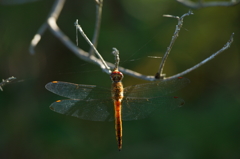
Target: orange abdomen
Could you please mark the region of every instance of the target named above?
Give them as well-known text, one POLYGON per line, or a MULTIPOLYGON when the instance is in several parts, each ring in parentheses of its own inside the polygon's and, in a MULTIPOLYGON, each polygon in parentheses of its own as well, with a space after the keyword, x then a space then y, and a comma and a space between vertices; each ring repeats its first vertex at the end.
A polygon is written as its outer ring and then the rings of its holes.
POLYGON ((122 107, 121 106, 121 102, 123 98, 123 87, 121 82, 117 82, 116 84, 115 81, 112 85, 112 98, 114 102, 115 118, 115 126, 116 136, 119 152, 122 148, 122 120, 121 111, 122 107))
POLYGON ((116 137, 118 145, 119 152, 122 148, 122 125, 121 110, 121 101, 114 101, 115 115, 115 125, 116 137))

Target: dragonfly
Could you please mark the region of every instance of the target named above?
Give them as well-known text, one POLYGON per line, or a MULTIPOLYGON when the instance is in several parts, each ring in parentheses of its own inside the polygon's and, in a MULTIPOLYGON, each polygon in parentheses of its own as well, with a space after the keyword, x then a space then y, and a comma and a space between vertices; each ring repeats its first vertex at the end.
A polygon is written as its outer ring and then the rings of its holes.
POLYGON ((123 74, 117 69, 115 69, 111 72, 110 77, 112 81, 112 88, 110 89, 103 88, 95 85, 89 85, 69 83, 68 82, 54 81, 46 84, 45 88, 51 92, 63 97, 69 98, 70 99, 58 100, 50 105, 50 109, 58 113, 76 117, 81 119, 93 121, 111 121, 115 120, 115 130, 117 143, 119 151, 122 149, 122 120, 124 121, 137 120, 145 118, 151 114, 155 110, 160 108, 163 110, 170 110, 184 105, 184 100, 180 98, 176 97, 166 96, 165 95, 176 91, 182 88, 187 85, 191 81, 188 79, 183 77, 179 77, 171 80, 161 80, 148 83, 133 85, 123 88, 122 82, 123 74))

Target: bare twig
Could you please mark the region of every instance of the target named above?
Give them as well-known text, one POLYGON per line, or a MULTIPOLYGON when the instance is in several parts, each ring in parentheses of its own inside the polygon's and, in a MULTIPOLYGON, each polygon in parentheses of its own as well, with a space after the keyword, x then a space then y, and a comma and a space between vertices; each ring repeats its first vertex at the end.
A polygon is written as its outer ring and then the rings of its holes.
MULTIPOLYGON (((59 15, 62 9, 65 0, 56 0, 51 12, 48 17, 47 20, 46 25, 47 23, 48 27, 53 34, 68 48, 77 56, 81 59, 85 61, 90 62, 94 64, 99 65, 102 70, 108 74, 109 74, 109 68, 105 66, 109 66, 112 70, 115 66, 114 64, 107 62, 105 64, 99 59, 94 56, 89 56, 91 55, 87 52, 79 48, 73 43, 69 40, 69 39, 59 28, 56 22, 59 15)), ((163 79, 164 80, 169 80, 176 77, 181 76, 191 71, 210 60, 221 52, 227 49, 230 45, 232 41, 231 39, 223 48, 216 53, 211 56, 210 57, 199 64, 179 74, 163 79)), ((125 74, 137 78, 145 80, 151 81, 158 80, 153 76, 149 76, 143 75, 137 72, 135 72, 131 70, 120 67, 119 66, 119 71, 120 71, 125 74)), ((31 43, 32 50, 38 43, 40 39, 39 37, 36 43, 36 41, 35 41, 33 46, 31 43)), ((46 28, 44 26, 40 34, 44 32, 46 28)), ((177 34, 173 35, 177 36, 179 31, 176 30, 177 34)), ((187 12, 185 16, 191 14, 187 12)), ((91 47, 95 52, 96 50, 93 49, 95 47, 91 47)), ((170 48, 171 50, 172 44, 168 49, 170 48)), ((95 1, 98 2, 98 0, 95 1)), ((91 45, 94 46, 94 44, 91 45)))
POLYGON ((159 69, 155 76, 156 79, 163 79, 165 75, 162 74, 164 66, 164 65, 171 50, 173 46, 173 45, 177 38, 181 28, 183 24, 183 20, 185 16, 188 16, 194 13, 192 11, 188 11, 190 12, 186 13, 179 18, 178 16, 166 15, 164 15, 164 17, 168 17, 175 18, 178 20, 178 25, 176 25, 176 28, 173 36, 172 37, 170 44, 167 49, 164 55, 160 64, 159 69))
POLYGON ((13 76, 6 79, 7 80, 2 79, 2 82, 0 84, 0 90, 3 91, 2 87, 7 84, 11 83, 12 81, 16 80, 16 77, 13 76))
POLYGON ((35 50, 34 49, 41 39, 41 37, 47 28, 48 26, 46 22, 44 23, 43 23, 37 32, 37 33, 32 40, 30 45, 29 50, 30 54, 33 54, 31 55, 35 54, 35 50))
POLYGON ((106 72, 106 73, 110 73, 109 72, 99 59, 95 58, 97 57, 91 56, 89 58, 89 54, 83 50, 76 47, 76 45, 70 41, 68 37, 60 30, 56 23, 56 21, 54 17, 50 17, 48 20, 48 25, 50 26, 49 28, 56 37, 65 45, 76 55, 80 58, 84 60, 89 62, 94 63, 100 66, 102 70, 106 72))
POLYGON ((211 60, 219 54, 229 48, 233 41, 233 38, 234 34, 233 32, 230 38, 226 44, 219 50, 215 53, 213 54, 209 57, 197 64, 191 68, 188 69, 180 73, 170 77, 166 78, 166 79, 170 80, 171 79, 182 76, 194 70, 207 62, 211 60))
POLYGON ((240 3, 240 0, 232 0, 228 2, 228 1, 208 2, 203 2, 203 0, 199 0, 199 2, 193 2, 189 0, 175 0, 178 2, 186 6, 191 8, 196 9, 207 7, 213 7, 220 6, 227 7, 236 5, 240 3))
MULTIPOLYGON (((100 30, 101 20, 102 12, 103 0, 95 0, 96 4, 96 19, 94 33, 93 37, 92 42, 95 47, 96 49, 97 47, 98 39, 100 30)), ((89 51, 90 56, 94 54, 94 49, 91 47, 89 51)))
MULTIPOLYGON (((59 28, 56 23, 56 19, 53 17, 49 17, 48 19, 48 23, 50 31, 52 31, 53 34, 68 48, 77 56, 81 59, 88 62, 99 65, 102 70, 107 73, 109 73, 109 70, 103 65, 102 61, 98 59, 94 56, 89 56, 89 54, 83 50, 77 47, 69 39, 59 28)), ((123 73, 127 75, 128 75, 145 80, 153 81, 155 77, 151 76, 146 76, 128 69, 127 69, 120 67, 119 66, 119 70, 123 73)), ((115 65, 111 63, 107 62, 106 61, 107 65, 111 68, 114 68, 115 65)))
MULTIPOLYGON (((41 39, 41 37, 44 33, 48 27, 47 20, 46 22, 42 24, 40 28, 38 29, 37 33, 32 40, 29 48, 29 52, 32 54, 36 53, 35 52, 34 49, 41 39)), ((56 0, 48 17, 55 17, 53 18, 57 19, 62 9, 65 2, 65 0, 56 0)))
POLYGON ((95 52, 99 58, 102 62, 105 67, 109 72, 110 75, 111 71, 110 69, 104 60, 101 55, 95 47, 94 45, 88 38, 81 27, 78 23, 78 20, 76 20, 75 25, 78 29, 79 31, 87 42, 88 42, 91 47, 95 52))

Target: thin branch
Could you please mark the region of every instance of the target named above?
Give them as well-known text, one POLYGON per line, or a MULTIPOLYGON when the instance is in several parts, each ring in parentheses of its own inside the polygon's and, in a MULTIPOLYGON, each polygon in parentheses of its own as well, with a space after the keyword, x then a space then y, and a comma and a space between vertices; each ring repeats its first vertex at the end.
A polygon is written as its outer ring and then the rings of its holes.
POLYGON ((233 41, 233 38, 234 34, 233 32, 230 38, 226 44, 219 50, 215 53, 213 54, 209 57, 197 64, 191 68, 188 69, 180 73, 170 77, 169 77, 165 79, 171 80, 169 79, 173 79, 177 77, 183 76, 188 73, 194 70, 207 62, 211 60, 222 52, 229 48, 233 41))
POLYGON ((227 7, 236 5, 240 3, 240 0, 232 0, 228 2, 228 1, 208 2, 203 2, 203 0, 199 0, 199 2, 193 2, 189 0, 175 0, 178 2, 184 5, 193 9, 197 9, 207 7, 215 7, 220 6, 227 7))
MULTIPOLYGON (((34 54, 35 52, 34 48, 35 48, 40 41, 42 36, 48 27, 47 20, 46 22, 42 24, 40 28, 38 29, 37 33, 32 40, 30 46, 29 45, 29 50, 30 54, 34 54)), ((65 2, 65 0, 56 0, 54 3, 54 4, 51 11, 50 12, 50 13, 48 17, 54 17, 56 19, 58 18, 61 11, 65 2)))
MULTIPOLYGON (((98 39, 100 30, 101 20, 102 12, 103 0, 95 0, 96 4, 96 19, 94 33, 93 37, 92 42, 95 47, 96 49, 97 47, 98 39)), ((89 51, 90 56, 94 54, 94 49, 91 47, 89 51)))
MULTIPOLYGON (((53 34, 54 35, 68 48, 76 55, 81 59, 85 61, 90 62, 99 66, 105 72, 109 74, 109 69, 104 65, 102 61, 94 56, 90 56, 89 53, 88 53, 83 50, 79 48, 73 43, 69 40, 69 39, 58 27, 56 22, 59 15, 62 9, 65 0, 56 0, 53 8, 47 19, 47 21, 48 27, 53 34)), ((225 50, 229 47, 232 42, 232 40, 230 40, 223 48, 216 53, 211 56, 196 66, 192 68, 187 70, 182 73, 163 79, 164 80, 169 80, 183 75, 191 71, 210 60, 211 59, 221 52, 225 50)), ((122 68, 124 67, 119 67, 119 71, 120 71, 125 74, 137 78, 145 80, 151 81, 158 80, 153 76, 146 76, 128 69, 122 68)), ((112 70, 115 66, 115 65, 111 63, 107 62, 106 63, 112 70)), ((33 46, 34 48, 37 44, 37 43, 33 46)), ((231 39, 233 38, 232 36, 231 39)))
POLYGON ((79 31, 87 42, 88 42, 91 47, 95 52, 96 54, 102 62, 105 67, 109 72, 110 75, 111 71, 110 69, 104 60, 101 55, 95 47, 94 45, 88 38, 81 27, 78 23, 78 20, 76 20, 75 25, 78 29, 79 31))
POLYGON ((175 18, 178 20, 178 25, 176 25, 176 28, 173 36, 172 37, 170 44, 167 49, 164 55, 160 64, 159 69, 155 76, 156 79, 163 79, 165 75, 162 74, 164 66, 164 65, 171 50, 177 38, 181 28, 183 24, 183 20, 185 16, 188 16, 193 14, 193 12, 192 11, 188 11, 190 12, 186 13, 179 18, 178 16, 166 15, 164 15, 164 17, 168 17, 175 18))
POLYGON ((7 80, 2 79, 2 82, 0 84, 0 90, 3 91, 3 88, 2 87, 7 84, 8 84, 17 79, 17 78, 13 76, 6 79, 7 80))
POLYGON ((37 34, 35 34, 34 38, 33 38, 29 47, 29 50, 30 54, 33 54, 31 55, 35 54, 35 50, 34 50, 36 46, 39 42, 40 41, 42 36, 46 30, 48 26, 46 22, 44 23, 43 23, 37 32, 37 34))
MULTIPOLYGON (((109 73, 109 72, 103 64, 101 60, 98 59, 94 56, 89 56, 89 54, 83 50, 77 47, 76 46, 75 44, 71 42, 67 36, 60 30, 56 23, 56 19, 53 17, 49 17, 48 22, 50 31, 68 48, 77 56, 81 59, 85 61, 90 62, 94 64, 99 65, 102 70, 107 73, 109 73)), ((133 77, 145 80, 152 81, 154 80, 154 76, 146 76, 134 71, 120 67, 119 66, 119 71, 127 75, 133 76, 133 77)), ((106 62, 108 66, 112 69, 116 66, 115 65, 109 62, 106 62)))
POLYGON ((101 69, 107 73, 109 72, 106 68, 102 63, 100 60, 93 56, 89 57, 89 54, 83 50, 78 48, 75 44, 71 42, 69 38, 60 30, 56 23, 56 21, 54 17, 50 17, 48 20, 48 25, 50 26, 49 28, 52 33, 68 48, 76 55, 80 58, 86 61, 97 64, 101 67, 101 69))

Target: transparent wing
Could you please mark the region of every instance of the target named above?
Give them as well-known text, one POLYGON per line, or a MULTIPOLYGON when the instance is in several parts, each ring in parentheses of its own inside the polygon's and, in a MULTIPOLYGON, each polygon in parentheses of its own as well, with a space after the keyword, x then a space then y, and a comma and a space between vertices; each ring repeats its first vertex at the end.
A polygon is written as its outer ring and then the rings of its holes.
POLYGON ((95 86, 96 85, 84 85, 71 83, 58 81, 54 81, 45 85, 45 88, 50 91, 56 94, 67 98, 76 99, 96 99, 107 98, 111 97, 111 91, 107 89, 95 86))
POLYGON ((113 113, 114 115, 113 104, 112 99, 108 99, 102 100, 104 99, 98 100, 93 99, 87 100, 72 100, 68 99, 66 100, 59 100, 55 102, 50 105, 50 109, 58 113, 76 117, 81 119, 93 121, 110 121, 114 120, 114 118, 113 113))
POLYGON ((162 111, 167 111, 172 110, 183 105, 184 105, 184 100, 180 98, 176 97, 169 97, 161 96, 163 97, 147 98, 125 98, 122 102, 122 120, 128 121, 129 120, 136 120, 145 118, 150 115, 153 111, 159 109, 162 111))
MULTIPOLYGON (((112 99, 99 100, 95 99, 85 100, 74 100, 68 99, 66 100, 59 100, 55 102, 50 105, 50 109, 58 113, 76 117, 81 119, 93 121, 114 121, 114 112, 112 99)), ((155 110, 159 109, 163 112, 175 109, 175 108, 180 107, 184 104, 184 100, 180 98, 174 97, 157 97, 155 98, 125 98, 122 102, 122 120, 128 121, 129 120, 137 120, 145 118, 151 114, 155 110)))
POLYGON ((181 77, 183 78, 176 78, 171 80, 161 81, 156 81, 149 83, 134 85, 124 88, 124 95, 126 98, 131 97, 146 97, 144 98, 152 97, 156 97, 168 94, 176 91, 186 86, 190 81, 189 79, 185 78, 181 77))

